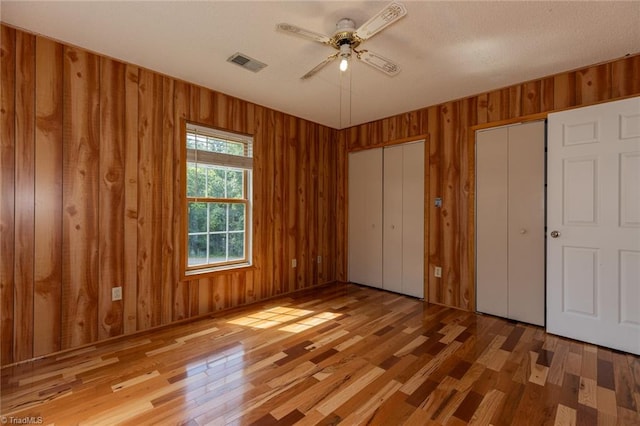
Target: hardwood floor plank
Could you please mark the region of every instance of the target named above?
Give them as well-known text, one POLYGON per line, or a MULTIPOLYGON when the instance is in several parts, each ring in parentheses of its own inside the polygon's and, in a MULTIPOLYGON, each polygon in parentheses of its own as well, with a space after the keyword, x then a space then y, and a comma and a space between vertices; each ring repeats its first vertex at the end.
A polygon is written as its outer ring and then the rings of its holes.
POLYGON ((333 284, 252 306, 101 343, 2 368, 1 373, 1 416, 42 416, 45 424, 143 424, 332 425, 336 424, 403 425, 526 424, 573 425, 608 424, 631 425, 640 421, 640 357, 545 334, 542 328, 446 308, 399 295, 349 284, 333 284))
POLYGON ((555 416, 554 426, 576 426, 576 410, 572 408, 559 404, 557 409, 556 418, 555 416))
POLYGON ((585 377, 581 377, 580 382, 580 389, 578 397, 578 401, 580 404, 588 406, 592 408, 597 408, 597 385, 595 381, 591 379, 585 377))

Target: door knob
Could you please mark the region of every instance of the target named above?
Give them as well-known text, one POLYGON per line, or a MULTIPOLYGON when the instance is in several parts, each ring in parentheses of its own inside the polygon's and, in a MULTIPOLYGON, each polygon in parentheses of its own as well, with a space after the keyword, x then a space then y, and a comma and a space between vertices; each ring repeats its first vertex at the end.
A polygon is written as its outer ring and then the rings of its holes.
POLYGON ((560 232, 555 230, 551 232, 550 235, 553 238, 558 238, 560 236, 560 232))
POLYGON ((520 230, 520 234, 524 235, 525 233, 526 235, 527 230, 523 228, 520 230))

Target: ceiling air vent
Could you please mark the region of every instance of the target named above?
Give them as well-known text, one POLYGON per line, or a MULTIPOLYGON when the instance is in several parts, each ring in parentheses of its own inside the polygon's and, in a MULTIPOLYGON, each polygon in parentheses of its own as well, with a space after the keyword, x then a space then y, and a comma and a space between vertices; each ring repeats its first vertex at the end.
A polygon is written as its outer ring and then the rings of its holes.
POLYGON ((237 52, 227 59, 228 62, 234 63, 244 68, 253 72, 257 72, 261 70, 267 66, 267 65, 248 56, 244 54, 237 52))

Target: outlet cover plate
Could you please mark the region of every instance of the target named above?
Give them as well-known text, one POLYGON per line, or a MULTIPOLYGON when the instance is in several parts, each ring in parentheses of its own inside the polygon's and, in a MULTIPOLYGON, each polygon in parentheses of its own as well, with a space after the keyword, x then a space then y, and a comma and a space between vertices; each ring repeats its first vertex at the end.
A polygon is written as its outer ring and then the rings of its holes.
POLYGON ((113 287, 112 290, 112 301, 115 301, 122 300, 122 287, 113 287))

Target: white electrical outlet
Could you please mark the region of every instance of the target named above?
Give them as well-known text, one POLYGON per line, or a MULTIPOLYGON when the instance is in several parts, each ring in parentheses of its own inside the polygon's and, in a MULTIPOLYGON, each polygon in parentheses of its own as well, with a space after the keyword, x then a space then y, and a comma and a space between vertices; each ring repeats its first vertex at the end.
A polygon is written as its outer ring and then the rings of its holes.
POLYGON ((296 268, 297 266, 297 261, 296 259, 292 259, 292 268, 296 268))
POLYGON ((120 286, 118 287, 113 287, 112 290, 112 301, 115 301, 122 300, 122 287, 120 286))
POLYGON ((442 275, 442 268, 438 266, 437 265, 434 269, 434 276, 440 278, 442 275))

